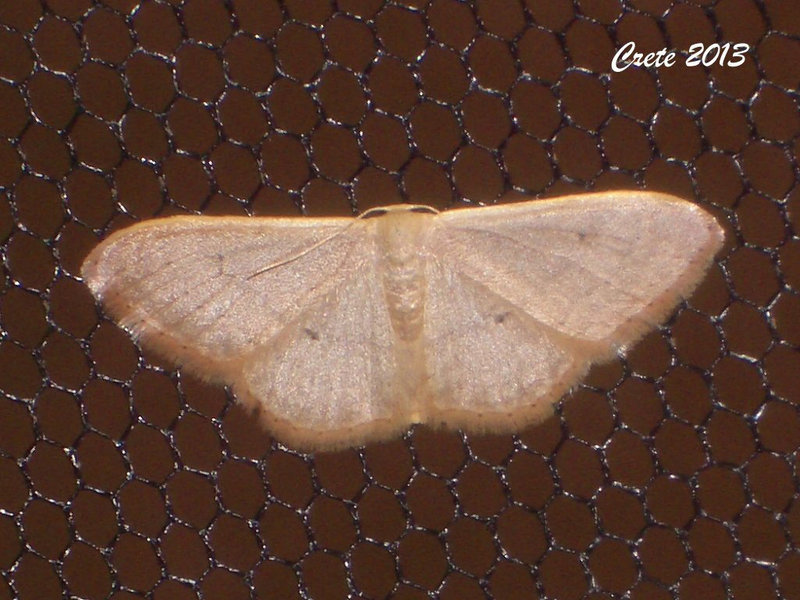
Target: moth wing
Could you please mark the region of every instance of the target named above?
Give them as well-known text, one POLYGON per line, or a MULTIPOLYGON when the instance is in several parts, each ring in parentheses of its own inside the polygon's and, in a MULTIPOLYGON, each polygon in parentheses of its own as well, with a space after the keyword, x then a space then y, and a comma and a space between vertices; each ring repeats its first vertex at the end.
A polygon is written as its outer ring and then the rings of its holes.
POLYGON ((411 405, 404 377, 414 377, 400 361, 396 337, 392 328, 379 273, 372 262, 345 278, 301 313, 268 345, 255 349, 244 363, 241 375, 234 382, 234 389, 238 397, 249 403, 261 404, 264 423, 281 439, 298 447, 313 449, 342 447, 388 436, 409 427, 411 405))
POLYGON ((695 288, 723 241, 722 230, 712 216, 690 203, 659 194, 641 193, 581 195, 564 199, 452 211, 438 215, 427 242, 431 258, 425 324, 430 385, 435 418, 456 425, 492 429, 508 429, 544 416, 547 408, 583 376, 592 362, 606 360, 664 319, 682 297, 695 288))
POLYGON ((479 282, 435 260, 428 263, 429 284, 424 326, 428 374, 429 410, 425 421, 436 424, 482 430, 508 430, 546 417, 551 403, 538 400, 559 398, 587 369, 587 361, 580 348, 572 347, 568 340, 537 322, 523 311, 479 282))
POLYGON ((371 260, 371 237, 364 222, 347 219, 280 219, 201 217, 186 216, 147 221, 115 233, 93 250, 83 264, 82 274, 91 290, 117 322, 170 359, 204 377, 230 383, 241 370, 244 358, 277 336, 304 311, 371 260))
POLYGON ((697 286, 723 241, 723 233, 715 218, 694 204, 663 194, 640 192, 612 193, 580 195, 557 199, 447 212, 438 216, 430 238, 431 252, 444 264, 474 280, 534 318, 544 326, 594 347, 596 353, 609 356, 661 322, 676 305, 697 286))

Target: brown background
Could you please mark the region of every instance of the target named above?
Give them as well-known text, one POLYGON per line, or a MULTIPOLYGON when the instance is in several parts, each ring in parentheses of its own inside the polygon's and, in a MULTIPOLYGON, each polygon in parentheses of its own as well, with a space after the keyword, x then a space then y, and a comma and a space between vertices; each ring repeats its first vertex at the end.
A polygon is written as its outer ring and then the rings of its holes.
POLYGON ((0 317, 0 598, 241 598, 559 598, 800 598, 800 497, 798 493, 800 297, 798 206, 800 12, 795 0, 686 0, 413 1, 201 0, 172 1, 1 0, 0 16, 0 232, 3 278, 0 317), (190 211, 219 214, 349 214, 380 204, 408 201, 446 207, 459 200, 488 203, 522 196, 639 187, 675 193, 713 210, 728 231, 728 244, 698 292, 670 320, 621 359, 599 369, 544 423, 513 436, 466 436, 414 428, 400 440, 332 454, 303 455, 274 443, 225 393, 180 375, 140 348, 102 315, 78 277, 82 257, 109 231, 156 215, 190 211), (642 50, 685 49, 693 42, 747 42, 752 48, 743 67, 629 69, 610 74, 611 55, 629 38, 642 50))

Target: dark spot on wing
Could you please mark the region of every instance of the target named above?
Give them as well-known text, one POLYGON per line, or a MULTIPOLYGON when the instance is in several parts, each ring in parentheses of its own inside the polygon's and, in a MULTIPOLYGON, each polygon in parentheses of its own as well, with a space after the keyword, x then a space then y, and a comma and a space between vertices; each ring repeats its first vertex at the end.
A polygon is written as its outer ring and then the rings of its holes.
POLYGON ((309 328, 304 328, 304 331, 306 335, 310 338, 315 341, 319 341, 320 337, 318 332, 309 328))
POLYGON ((494 322, 498 324, 502 324, 510 314, 511 313, 507 311, 505 312, 494 315, 494 322))

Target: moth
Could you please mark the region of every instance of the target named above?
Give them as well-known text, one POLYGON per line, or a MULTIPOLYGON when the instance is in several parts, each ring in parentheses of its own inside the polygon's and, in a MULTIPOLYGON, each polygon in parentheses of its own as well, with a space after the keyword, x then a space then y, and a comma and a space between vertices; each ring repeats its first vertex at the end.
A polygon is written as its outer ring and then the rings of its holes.
POLYGON ((439 212, 426 206, 394 205, 370 210, 357 218, 271 218, 180 216, 146 221, 114 233, 93 250, 82 266, 82 277, 110 315, 141 342, 202 379, 229 385, 240 401, 257 410, 266 428, 284 443, 306 450, 345 447, 394 436, 416 422, 475 431, 509 432, 552 415, 552 405, 585 375, 591 364, 610 360, 668 317, 679 302, 697 286, 725 239, 715 218, 695 204, 666 195, 646 192, 612 192, 439 212))

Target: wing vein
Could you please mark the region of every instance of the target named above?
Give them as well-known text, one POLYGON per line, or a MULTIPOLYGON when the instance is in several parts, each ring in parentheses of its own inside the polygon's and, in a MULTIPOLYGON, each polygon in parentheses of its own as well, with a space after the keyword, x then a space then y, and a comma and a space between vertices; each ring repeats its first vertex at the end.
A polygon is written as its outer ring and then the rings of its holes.
MULTIPOLYGON (((574 267, 580 272, 605 285, 611 289, 637 302, 641 302, 645 299, 637 295, 633 294, 608 280, 603 278, 585 267, 573 258, 558 252, 549 249, 545 252, 538 248, 533 247, 526 243, 505 234, 477 228, 459 228, 459 231, 468 231, 485 236, 495 238, 499 237, 512 244, 523 248, 540 256, 562 259, 574 267)), ((551 230, 557 232, 562 232, 562 230, 556 229, 551 230)))

